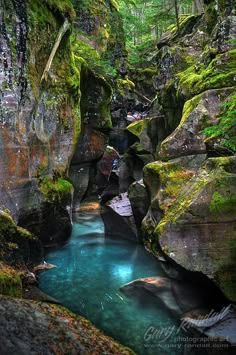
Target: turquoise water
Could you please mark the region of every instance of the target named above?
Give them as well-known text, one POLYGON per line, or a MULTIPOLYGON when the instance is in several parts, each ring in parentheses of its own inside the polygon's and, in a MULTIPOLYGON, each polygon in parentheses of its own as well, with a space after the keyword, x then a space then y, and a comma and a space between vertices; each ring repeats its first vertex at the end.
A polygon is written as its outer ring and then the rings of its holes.
POLYGON ((164 276, 157 261, 145 251, 144 247, 125 240, 116 240, 104 237, 104 229, 102 220, 98 214, 91 214, 81 213, 74 224, 72 234, 67 244, 59 248, 49 250, 45 258, 47 262, 54 264, 58 267, 45 272, 40 275, 40 288, 60 301, 72 311, 85 317, 106 333, 122 343, 130 347, 139 354, 178 354, 182 352, 176 345, 170 345, 175 342, 176 332, 168 332, 169 327, 179 326, 165 308, 156 298, 145 294, 139 298, 128 298, 118 290, 121 286, 135 279, 150 276, 164 276), (167 341, 163 335, 158 335, 154 340, 149 339, 147 332, 151 326, 158 332, 167 330, 167 341))

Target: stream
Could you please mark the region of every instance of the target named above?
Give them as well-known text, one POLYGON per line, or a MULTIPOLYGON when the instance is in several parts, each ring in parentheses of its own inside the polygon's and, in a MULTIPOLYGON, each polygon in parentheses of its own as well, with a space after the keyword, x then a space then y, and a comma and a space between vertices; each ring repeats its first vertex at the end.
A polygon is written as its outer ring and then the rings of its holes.
POLYGON ((158 262, 141 245, 133 243, 127 240, 115 240, 104 236, 104 226, 98 211, 93 212, 83 212, 74 217, 74 222, 71 236, 67 243, 62 246, 46 250, 45 261, 54 264, 58 267, 40 274, 40 289, 60 301, 65 306, 74 312, 87 318, 100 329, 123 344, 130 347, 138 354, 182 354, 182 344, 175 344, 176 332, 168 332, 167 337, 158 334, 154 340, 149 339, 150 327, 158 333, 173 328, 178 329, 178 323, 158 300, 151 295, 146 294, 140 299, 127 297, 119 291, 120 286, 138 278, 152 276, 164 276, 158 262))

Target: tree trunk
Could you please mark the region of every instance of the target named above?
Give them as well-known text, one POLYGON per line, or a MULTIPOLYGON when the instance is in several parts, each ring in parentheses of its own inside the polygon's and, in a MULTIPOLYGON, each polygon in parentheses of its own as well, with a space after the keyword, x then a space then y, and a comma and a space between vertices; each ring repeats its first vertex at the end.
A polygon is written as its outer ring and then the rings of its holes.
POLYGON ((179 17, 178 4, 178 0, 174 0, 175 13, 176 21, 177 31, 178 33, 180 28, 179 23, 179 17))
POLYGON ((194 13, 198 13, 199 14, 205 11, 204 10, 203 4, 201 0, 194 0, 194 13))

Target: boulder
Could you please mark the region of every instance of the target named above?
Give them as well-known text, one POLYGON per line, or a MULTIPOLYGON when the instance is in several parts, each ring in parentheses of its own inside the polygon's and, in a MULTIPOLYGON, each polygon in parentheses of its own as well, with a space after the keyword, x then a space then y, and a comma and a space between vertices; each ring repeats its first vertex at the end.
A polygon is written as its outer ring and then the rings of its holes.
POLYGON ((235 188, 236 184, 236 162, 235 157, 227 157, 223 158, 209 158, 200 170, 179 190, 177 198, 165 212, 164 216, 156 227, 153 239, 157 238, 163 250, 169 254, 175 261, 186 269, 194 271, 200 271, 215 281, 218 286, 224 291, 226 296, 233 300, 236 299, 235 288, 236 283, 235 274, 236 267, 235 260, 235 243, 236 209, 235 211, 236 192, 235 188))
POLYGON ((209 90, 192 98, 192 99, 186 102, 183 109, 183 113, 180 124, 178 126, 171 135, 166 138, 161 144, 159 155, 162 159, 171 159, 187 155, 202 154, 206 153, 207 149, 205 141, 205 135, 201 131, 206 127, 217 124, 217 117, 220 113, 222 108, 222 103, 227 100, 228 96, 231 94, 233 89, 220 89, 216 90, 209 90))
MULTIPOLYGON (((182 282, 170 279, 159 277, 149 277, 135 280, 119 288, 127 297, 145 297, 148 302, 148 293, 154 296, 157 300, 162 302, 169 311, 176 317, 181 318, 181 323, 177 331, 178 333, 182 329, 186 333, 194 336, 195 341, 201 342, 200 337, 211 338, 210 342, 217 349, 223 342, 227 353, 233 354, 236 341, 234 329, 236 324, 236 312, 235 307, 225 302, 218 306, 218 310, 212 308, 210 299, 210 295, 217 298, 217 289, 215 295, 210 291, 207 286, 202 290, 200 285, 189 282, 182 282)), ((162 341, 161 336, 155 340, 162 341)), ((210 354, 212 353, 210 349, 210 354)))
MULTIPOLYGON (((139 290, 144 290, 154 296, 165 305, 166 308, 172 312, 175 317, 181 318, 185 313, 196 310, 201 310, 203 315, 212 310, 211 309, 211 301, 209 298, 209 290, 211 294, 212 292, 211 286, 205 285, 204 291, 202 288, 200 283, 194 283, 194 274, 192 278, 193 281, 180 281, 173 279, 161 277, 148 277, 135 280, 121 287, 120 289, 126 296, 134 296, 138 294, 139 290), (206 291, 208 287, 208 294, 206 291)), ((218 309, 228 305, 226 301, 218 303, 218 309)), ((215 294, 217 300, 217 291, 215 294)))
POLYGON ((118 239, 123 238, 131 240, 136 241, 138 240, 137 231, 129 198, 128 197, 128 192, 122 193, 115 197, 111 200, 106 203, 102 208, 101 212, 101 216, 103 220, 105 229, 105 234, 111 237, 118 238, 118 239), (114 226, 119 226, 119 228, 114 229, 114 226))
POLYGON ((134 354, 130 349, 123 347, 111 338, 106 336, 83 318, 75 315, 56 305, 50 305, 42 303, 17 299, 13 299, 5 298, 1 296, 0 301, 1 314, 0 331, 0 350, 1 354, 11 354, 16 353, 20 355, 28 353, 41 353, 45 354, 68 353, 75 355, 83 353, 90 354, 95 352, 100 353, 105 352, 115 354, 134 354))
POLYGON ((142 225, 142 221, 146 214, 148 210, 149 206, 149 198, 144 184, 142 180, 139 180, 130 185, 128 192, 128 196, 130 201, 133 214, 137 228, 138 236, 139 234, 139 239, 142 239, 142 235, 143 236, 141 227, 142 225))
POLYGON ((98 189, 99 194, 103 196, 104 198, 103 191, 107 188, 112 190, 112 182, 111 180, 117 180, 117 190, 118 188, 118 175, 120 156, 118 152, 112 147, 111 146, 107 146, 103 155, 99 162, 98 161, 97 165, 96 184, 98 189), (115 178, 116 175, 116 179, 115 178))

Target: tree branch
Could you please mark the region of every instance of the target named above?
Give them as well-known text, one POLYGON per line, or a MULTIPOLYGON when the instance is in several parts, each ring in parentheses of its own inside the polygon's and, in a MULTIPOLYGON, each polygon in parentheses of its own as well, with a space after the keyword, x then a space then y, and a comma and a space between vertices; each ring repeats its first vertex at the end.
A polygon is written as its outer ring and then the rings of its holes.
POLYGON ((58 34, 57 38, 54 45, 48 60, 45 67, 43 74, 41 78, 40 83, 44 80, 47 81, 48 73, 51 67, 52 62, 59 46, 62 39, 65 33, 66 33, 70 26, 69 21, 66 19, 59 31, 58 34))
POLYGON ((153 102, 148 98, 136 90, 134 90, 134 93, 145 101, 149 103, 150 104, 153 102))

